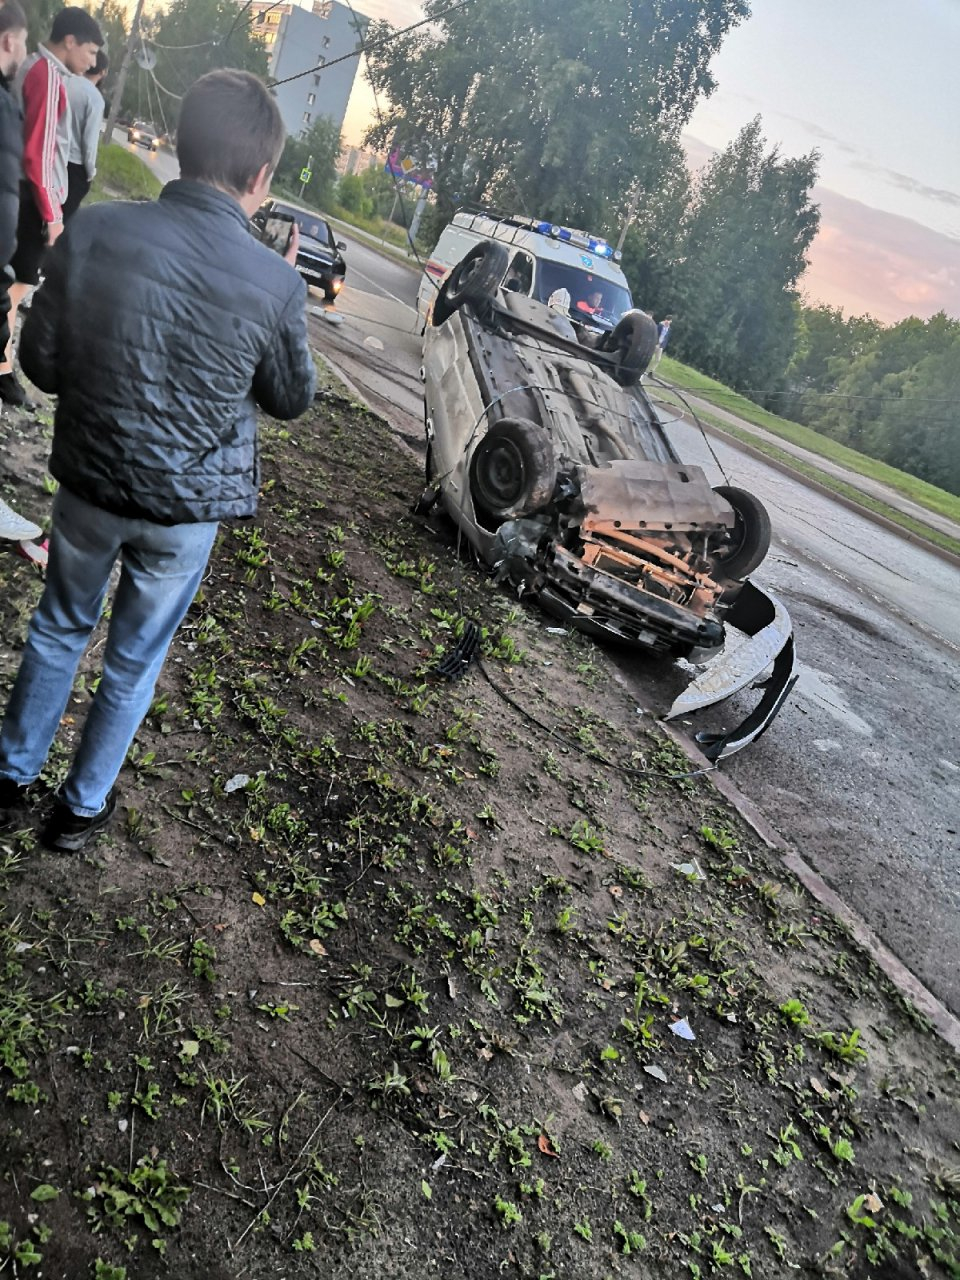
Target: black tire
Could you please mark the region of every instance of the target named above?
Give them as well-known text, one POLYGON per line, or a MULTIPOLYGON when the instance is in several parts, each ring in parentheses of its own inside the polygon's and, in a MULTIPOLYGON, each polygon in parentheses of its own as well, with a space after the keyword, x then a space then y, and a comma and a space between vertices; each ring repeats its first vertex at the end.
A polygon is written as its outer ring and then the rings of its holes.
POLYGON ((722 578, 733 581, 743 581, 761 564, 769 549, 771 538, 771 524, 768 512, 758 498, 748 491, 732 486, 717 486, 714 491, 727 501, 733 508, 736 515, 736 524, 726 544, 712 555, 722 578))
POLYGON ((470 465, 471 494, 477 511, 499 523, 530 514, 542 508, 552 497, 556 485, 557 463, 551 438, 543 427, 527 419, 505 418, 493 425, 475 448, 470 465))
POLYGON ((325 302, 332 305, 337 301, 338 294, 335 290, 324 289, 324 294, 325 302))
POLYGON ((471 249, 463 259, 454 266, 442 289, 448 307, 454 311, 467 302, 474 303, 482 302, 495 296, 508 265, 509 253, 506 246, 492 241, 482 241, 471 249))
POLYGON ((652 317, 639 310, 632 310, 625 313, 614 328, 602 341, 601 348, 614 354, 616 358, 614 377, 623 386, 634 386, 649 366, 657 345, 658 329, 652 317))
POLYGON ((440 287, 434 300, 431 312, 430 324, 435 327, 439 327, 454 314, 455 308, 451 307, 447 299, 446 287, 447 280, 440 287))

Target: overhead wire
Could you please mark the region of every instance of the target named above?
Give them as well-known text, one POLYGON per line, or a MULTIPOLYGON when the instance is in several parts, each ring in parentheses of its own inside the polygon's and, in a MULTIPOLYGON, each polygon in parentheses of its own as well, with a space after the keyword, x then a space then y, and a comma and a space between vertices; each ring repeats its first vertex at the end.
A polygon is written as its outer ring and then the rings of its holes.
MULTIPOLYGON (((433 23, 446 16, 471 4, 475 0, 458 0, 458 2, 430 17, 391 32, 390 36, 371 44, 362 43, 361 48, 340 56, 325 63, 322 69, 326 70, 352 58, 362 56, 372 49, 376 50, 387 45, 397 38, 424 26, 433 23)), ((274 88, 316 73, 316 68, 309 69, 273 83, 274 88)))

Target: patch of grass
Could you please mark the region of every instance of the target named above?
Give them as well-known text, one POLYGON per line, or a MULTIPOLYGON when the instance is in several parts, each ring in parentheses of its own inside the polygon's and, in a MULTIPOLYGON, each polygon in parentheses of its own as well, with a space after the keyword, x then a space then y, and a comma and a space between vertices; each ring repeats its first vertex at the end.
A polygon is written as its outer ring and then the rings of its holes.
POLYGON ((110 199, 153 199, 157 197, 163 185, 146 166, 139 156, 114 143, 101 144, 98 155, 97 173, 87 201, 92 203, 110 199))
MULTIPOLYGON (((779 417, 722 384, 665 355, 658 372, 665 380, 751 422, 781 438, 841 465, 853 472, 884 484, 931 511, 960 522, 960 498, 924 481, 856 451, 804 425, 779 417)), ((710 421, 721 430, 728 431, 765 452, 770 452, 752 433, 738 433, 727 421, 711 417, 710 421)), ((838 483, 833 477, 817 472, 814 477, 832 488, 838 483)), ((779 451, 771 454, 794 465, 793 455, 779 451)), ((857 489, 856 495, 858 502, 862 496, 857 489)))

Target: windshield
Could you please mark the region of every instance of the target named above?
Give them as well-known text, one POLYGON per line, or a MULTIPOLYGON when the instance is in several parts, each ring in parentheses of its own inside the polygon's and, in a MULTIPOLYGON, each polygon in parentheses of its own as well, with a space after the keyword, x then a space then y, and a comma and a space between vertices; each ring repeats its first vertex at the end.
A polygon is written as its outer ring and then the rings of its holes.
POLYGON ((293 215, 298 225, 301 236, 309 238, 326 247, 332 242, 328 225, 323 219, 296 209, 278 204, 274 208, 273 212, 293 215))
POLYGON ((574 318, 603 321, 608 325, 615 324, 624 313, 633 307, 631 295, 627 288, 588 271, 552 261, 540 259, 534 295, 547 305, 553 297, 555 306, 562 304, 574 318))

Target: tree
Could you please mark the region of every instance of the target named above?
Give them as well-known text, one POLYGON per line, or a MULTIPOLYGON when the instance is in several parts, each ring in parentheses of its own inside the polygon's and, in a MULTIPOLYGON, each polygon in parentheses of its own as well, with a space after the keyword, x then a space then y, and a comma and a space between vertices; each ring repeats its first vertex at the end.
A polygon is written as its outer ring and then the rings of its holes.
POLYGON ((819 226, 819 210, 808 198, 816 178, 817 152, 794 160, 781 158, 776 148, 767 152, 758 116, 702 171, 684 222, 676 267, 663 306, 680 316, 673 345, 678 354, 703 371, 743 390, 777 389, 795 348, 798 298, 795 287, 806 266, 806 254, 819 226))
POLYGON ((253 31, 248 5, 238 0, 172 0, 171 5, 142 25, 146 41, 153 44, 157 55, 157 66, 150 72, 137 67, 132 70, 124 96, 123 109, 135 115, 161 116, 155 123, 169 130, 175 129, 181 98, 193 82, 208 71, 222 67, 231 67, 249 71, 265 79, 268 71, 268 54, 260 36, 253 31))
POLYGON ((310 165, 311 177, 303 192, 303 198, 316 207, 323 208, 331 201, 336 178, 336 162, 341 150, 341 135, 337 125, 330 117, 318 117, 304 139, 288 138, 274 178, 274 185, 299 198, 301 185, 300 173, 310 165))
POLYGON ((917 474, 913 460, 930 456, 930 446, 917 442, 935 438, 952 408, 949 404, 937 405, 928 414, 921 399, 910 405, 901 403, 923 394, 918 389, 923 382, 941 382, 940 363, 957 357, 960 323, 940 313, 925 321, 913 316, 878 332, 873 340, 837 374, 833 396, 821 404, 817 422, 812 424, 830 437, 917 474))
POLYGON ((960 324, 941 315, 933 320, 944 320, 952 330, 952 341, 934 341, 932 350, 885 388, 887 394, 877 420, 866 441, 867 450, 887 462, 960 496, 960 324))
POLYGON ((714 88, 708 64, 728 29, 748 14, 747 0, 568 0, 560 12, 554 0, 489 0, 443 15, 447 0, 426 0, 426 15, 437 19, 434 27, 397 37, 386 23, 376 24, 368 34, 368 76, 385 111, 368 138, 379 147, 401 146, 421 162, 436 161, 439 208, 448 216, 454 205, 469 200, 499 200, 534 215, 615 231, 630 192, 654 193, 677 158, 670 146, 699 98, 714 88))
POLYGON ((840 309, 824 305, 812 307, 801 306, 799 310, 795 351, 786 372, 786 381, 789 394, 780 401, 779 413, 811 425, 818 424, 828 397, 836 391, 837 381, 848 365, 867 351, 876 339, 882 328, 881 324, 869 315, 846 318, 840 309))
POLYGON ((359 176, 352 174, 347 174, 340 179, 337 190, 338 203, 349 212, 367 217, 372 213, 372 204, 366 196, 362 182, 359 176))

